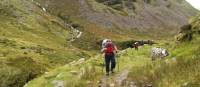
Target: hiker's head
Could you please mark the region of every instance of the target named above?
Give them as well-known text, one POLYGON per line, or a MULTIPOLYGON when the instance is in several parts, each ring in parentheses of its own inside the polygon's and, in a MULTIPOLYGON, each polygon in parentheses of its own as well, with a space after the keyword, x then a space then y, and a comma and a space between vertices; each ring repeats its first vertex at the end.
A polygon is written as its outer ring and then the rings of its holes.
POLYGON ((112 40, 110 39, 107 40, 108 43, 112 43, 112 40))

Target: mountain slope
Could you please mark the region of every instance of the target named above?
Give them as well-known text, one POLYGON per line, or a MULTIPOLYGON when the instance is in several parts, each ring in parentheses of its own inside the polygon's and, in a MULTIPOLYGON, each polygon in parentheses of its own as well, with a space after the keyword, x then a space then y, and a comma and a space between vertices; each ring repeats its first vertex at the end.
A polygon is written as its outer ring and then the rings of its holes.
MULTIPOLYGON (((173 35, 177 33, 177 29, 181 26, 188 23, 187 22, 188 18, 189 18, 195 15, 197 11, 185 1, 183 0, 176 1, 172 0, 139 0, 111 0, 113 1, 105 0, 79 0, 75 1, 69 0, 61 1, 63 0, 57 1, 53 0, 49 1, 44 0, 43 3, 44 5, 48 5, 47 8, 50 12, 54 14, 59 15, 61 14, 65 16, 69 16, 73 18, 78 18, 83 20, 81 21, 87 21, 87 23, 92 23, 86 25, 95 25, 101 27, 99 28, 107 29, 107 31, 113 32, 124 35, 127 34, 131 35, 136 36, 139 34, 141 36, 145 36, 141 34, 144 34, 155 38, 158 34, 162 33, 161 37, 165 37, 169 35, 173 35)), ((80 22, 83 26, 86 23, 80 22)))

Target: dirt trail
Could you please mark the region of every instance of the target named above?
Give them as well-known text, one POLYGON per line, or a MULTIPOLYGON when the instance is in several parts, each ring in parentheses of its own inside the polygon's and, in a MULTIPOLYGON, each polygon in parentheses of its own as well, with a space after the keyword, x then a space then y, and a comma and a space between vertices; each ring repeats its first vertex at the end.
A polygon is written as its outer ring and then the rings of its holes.
POLYGON ((119 86, 123 85, 123 84, 127 77, 129 72, 128 70, 125 70, 121 72, 118 76, 114 78, 115 84, 115 85, 119 87, 119 86))
POLYGON ((127 77, 129 73, 130 72, 126 69, 120 72, 118 73, 120 74, 113 74, 112 76, 112 74, 109 76, 103 76, 101 80, 100 79, 99 87, 136 87, 135 83, 133 82, 126 81, 127 77))

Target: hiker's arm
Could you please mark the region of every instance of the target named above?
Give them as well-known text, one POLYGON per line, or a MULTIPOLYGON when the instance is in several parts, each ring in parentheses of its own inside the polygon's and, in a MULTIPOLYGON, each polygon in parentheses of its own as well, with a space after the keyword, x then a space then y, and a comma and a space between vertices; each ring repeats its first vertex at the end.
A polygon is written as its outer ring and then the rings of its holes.
POLYGON ((117 54, 118 50, 118 49, 116 45, 115 44, 114 48, 117 54))
POLYGON ((105 52, 106 48, 104 48, 100 51, 102 52, 105 52))

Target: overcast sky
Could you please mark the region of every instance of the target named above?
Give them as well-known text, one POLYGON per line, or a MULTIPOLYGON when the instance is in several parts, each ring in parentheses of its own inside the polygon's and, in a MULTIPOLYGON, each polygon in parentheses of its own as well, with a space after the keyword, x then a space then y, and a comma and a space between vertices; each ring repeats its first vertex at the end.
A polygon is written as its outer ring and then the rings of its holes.
POLYGON ((196 8, 200 10, 200 0, 185 0, 187 1, 196 8))

